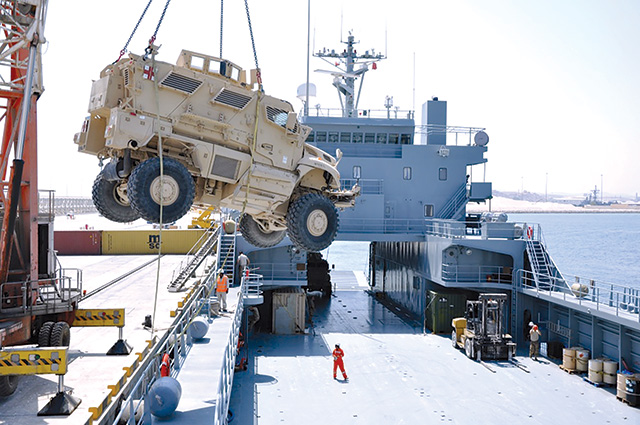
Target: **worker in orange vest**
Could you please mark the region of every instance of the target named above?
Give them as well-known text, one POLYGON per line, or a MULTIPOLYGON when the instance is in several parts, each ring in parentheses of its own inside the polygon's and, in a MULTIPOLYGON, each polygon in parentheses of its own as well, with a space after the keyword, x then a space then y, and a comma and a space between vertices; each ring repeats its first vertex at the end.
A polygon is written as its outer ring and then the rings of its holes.
POLYGON ((220 302, 222 311, 225 312, 227 311, 227 301, 226 299, 228 291, 228 279, 223 270, 220 270, 218 278, 216 282, 216 291, 217 297, 220 302))
POLYGON ((333 360, 334 358, 333 367, 333 378, 336 379, 336 374, 338 366, 339 367, 345 381, 349 379, 348 378, 344 368, 343 358, 344 356, 344 351, 341 349, 339 344, 336 344, 333 353, 333 360))
POLYGON ((162 357, 161 367, 160 369, 161 373, 161 377, 166 377, 170 376, 170 357, 168 353, 164 353, 162 357))

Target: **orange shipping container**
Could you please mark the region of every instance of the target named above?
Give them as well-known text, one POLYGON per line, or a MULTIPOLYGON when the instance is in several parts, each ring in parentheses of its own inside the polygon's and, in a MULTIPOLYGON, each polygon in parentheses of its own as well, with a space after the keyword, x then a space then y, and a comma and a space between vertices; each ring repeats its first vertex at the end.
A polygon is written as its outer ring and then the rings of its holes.
POLYGON ((193 229, 195 230, 163 230, 161 236, 159 230, 130 230, 102 231, 102 255, 114 255, 125 254, 129 255, 150 254, 157 254, 160 247, 163 254, 185 254, 189 252, 200 239, 206 230, 193 229))

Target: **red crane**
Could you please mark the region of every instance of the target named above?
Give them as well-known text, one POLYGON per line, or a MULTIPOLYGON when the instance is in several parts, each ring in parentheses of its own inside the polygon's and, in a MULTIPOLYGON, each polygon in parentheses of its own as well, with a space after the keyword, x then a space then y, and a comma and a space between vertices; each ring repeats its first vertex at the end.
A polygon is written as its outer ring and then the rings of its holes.
MULTIPOLYGON (((56 267, 53 249, 53 210, 51 204, 45 214, 39 214, 39 199, 37 167, 37 100, 43 92, 40 49, 44 41, 44 29, 48 0, 0 0, 0 124, 3 128, 0 152, 0 215, 1 221, 0 244, 0 348, 37 341, 41 346, 68 345, 69 325, 73 322, 81 290, 80 278, 76 280, 77 287, 56 267)), ((7 395, 14 391, 17 384, 17 376, 0 375, 0 395, 7 395)))

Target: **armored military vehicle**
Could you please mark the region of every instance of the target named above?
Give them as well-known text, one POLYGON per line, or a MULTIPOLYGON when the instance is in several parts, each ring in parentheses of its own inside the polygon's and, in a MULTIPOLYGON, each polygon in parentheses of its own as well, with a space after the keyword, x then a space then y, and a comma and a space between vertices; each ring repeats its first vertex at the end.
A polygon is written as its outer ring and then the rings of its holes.
MULTIPOLYGON (((340 151, 336 151, 336 158, 305 142, 311 128, 299 123, 290 103, 264 94, 263 90, 253 90, 254 83, 247 83, 245 71, 231 61, 183 50, 175 65, 132 54, 106 67, 92 86, 88 117, 74 139, 79 151, 98 156, 101 162, 108 160, 93 184, 93 200, 99 212, 113 221, 128 222, 141 217, 152 222, 160 222, 162 205, 162 222, 172 222, 186 214, 193 205, 225 207, 241 211, 239 229, 247 241, 259 247, 273 246, 282 240, 287 230, 292 242, 307 251, 318 251, 327 247, 335 238, 339 224, 337 208, 353 207, 359 188, 341 190, 339 173, 336 167, 341 157, 340 151)), ((256 72, 252 70, 251 79, 256 81, 256 72)))

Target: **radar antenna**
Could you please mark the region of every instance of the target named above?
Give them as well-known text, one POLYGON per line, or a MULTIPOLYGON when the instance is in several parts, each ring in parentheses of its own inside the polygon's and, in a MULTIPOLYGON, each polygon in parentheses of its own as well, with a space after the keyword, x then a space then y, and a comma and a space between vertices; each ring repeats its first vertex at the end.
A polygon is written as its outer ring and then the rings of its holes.
POLYGON ((350 31, 346 43, 347 47, 342 53, 324 48, 313 55, 321 58, 338 70, 336 71, 316 70, 316 72, 328 73, 334 76, 333 86, 337 89, 342 109, 342 117, 353 117, 357 116, 358 105, 365 74, 370 69, 377 69, 377 62, 387 58, 385 55, 380 53, 375 54, 375 50, 367 51, 363 54, 359 55, 355 48, 355 39, 350 31), (356 98, 355 91, 355 80, 361 77, 356 98), (356 65, 360 65, 357 70, 356 65), (333 62, 328 58, 334 59, 333 62))

